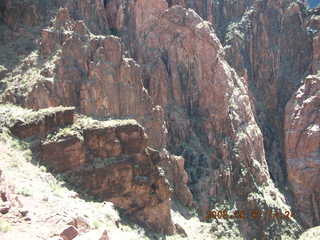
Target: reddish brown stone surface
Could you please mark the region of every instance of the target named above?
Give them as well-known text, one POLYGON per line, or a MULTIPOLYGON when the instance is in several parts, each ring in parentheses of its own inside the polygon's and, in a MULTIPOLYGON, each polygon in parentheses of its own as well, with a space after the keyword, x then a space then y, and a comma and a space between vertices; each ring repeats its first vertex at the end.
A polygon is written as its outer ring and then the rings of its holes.
POLYGON ((261 1, 243 0, 239 1, 219 0, 217 1, 187 1, 187 6, 193 8, 199 15, 213 23, 216 32, 220 40, 225 47, 227 61, 248 84, 250 98, 255 116, 264 136, 264 144, 269 170, 276 183, 285 185, 286 177, 285 158, 283 148, 284 144, 283 129, 284 112, 285 106, 292 94, 296 91, 305 75, 311 68, 310 64, 313 60, 313 73, 316 73, 318 64, 318 36, 310 33, 310 28, 317 29, 317 13, 315 9, 311 17, 302 4, 289 1, 277 1, 273 0, 261 1))
POLYGON ((77 169, 86 162, 86 154, 84 145, 82 141, 76 136, 71 136, 57 142, 50 142, 42 144, 40 149, 41 153, 40 160, 41 163, 53 168, 55 171, 60 172, 77 169))
POLYGON ((303 223, 310 227, 320 224, 319 200, 320 201, 319 189, 320 151, 320 115, 319 111, 320 107, 320 80, 319 76, 311 75, 306 78, 303 85, 299 89, 293 96, 286 106, 285 131, 285 149, 288 172, 288 179, 292 189, 296 202, 297 210, 303 221, 303 223))
POLYGON ((160 163, 159 163, 161 167, 165 170, 165 174, 169 181, 171 186, 174 190, 173 194, 176 199, 180 201, 186 206, 191 207, 193 206, 193 197, 187 185, 188 183, 188 176, 185 170, 185 161, 184 157, 171 155, 167 152, 165 151, 161 153, 160 163))
POLYGON ((96 157, 100 157, 104 158, 111 157, 115 157, 119 156, 122 152, 122 146, 119 140, 116 135, 115 130, 115 128, 103 128, 101 129, 90 129, 85 131, 84 134, 86 140, 86 144, 90 153, 96 157))
POLYGON ((33 136, 43 137, 47 135, 48 133, 53 131, 59 128, 64 126, 73 124, 74 108, 49 108, 45 112, 41 112, 30 114, 30 120, 28 114, 23 121, 19 120, 15 123, 13 127, 10 129, 13 134, 20 138, 25 138, 33 136))
MULTIPOLYGON (((147 70, 144 74, 144 82, 148 82, 150 93, 155 102, 166 110, 168 122, 170 149, 174 151, 180 148, 187 161, 190 178, 190 184, 202 215, 214 205, 209 201, 209 197, 225 198, 229 194, 237 200, 238 208, 249 209, 257 207, 255 200, 247 201, 251 192, 256 190, 248 175, 253 177, 258 185, 267 185, 271 183, 264 155, 262 135, 255 121, 249 98, 246 82, 239 78, 224 60, 222 47, 209 22, 205 22, 192 10, 187 10, 178 6, 173 6, 162 14, 159 18, 151 22, 149 31, 145 34, 138 35, 139 44, 138 51, 141 56, 140 63, 147 70), (247 169, 251 174, 241 177, 236 170, 242 168, 247 169)), ((241 223, 243 231, 248 233, 248 237, 259 234, 264 231, 263 227, 272 223, 263 220, 255 226, 248 227, 245 222, 241 223)), ((282 202, 280 194, 277 198, 282 202)), ((267 208, 268 204, 263 206, 267 208)))
POLYGON ((319 32, 320 28, 320 16, 319 12, 316 14, 309 14, 311 15, 307 18, 306 25, 310 30, 314 32, 312 41, 313 46, 312 71, 313 75, 314 73, 315 75, 320 68, 320 36, 319 32))
MULTIPOLYGON (((285 105, 296 90, 309 68, 312 54, 312 42, 304 25, 303 10, 301 5, 290 1, 281 1, 270 0, 266 1, 239 1, 248 3, 250 8, 242 13, 242 18, 235 23, 232 23, 232 15, 228 16, 229 10, 225 8, 227 14, 224 14, 229 22, 229 28, 220 27, 225 34, 225 41, 227 60, 248 83, 249 91, 252 93, 251 98, 255 111, 255 115, 264 137, 264 143, 268 165, 271 174, 276 183, 281 184, 285 184, 285 159, 283 149, 283 122, 285 105)), ((229 4, 237 5, 234 2, 229 4)))
MULTIPOLYGON (((74 123, 74 108, 50 108, 34 112, 28 112, 33 118, 29 121, 33 127, 25 128, 15 126, 11 129, 15 135, 24 138, 31 136, 40 138, 40 145, 33 149, 34 153, 39 155, 39 161, 55 173, 67 173, 70 177, 70 182, 75 185, 79 185, 91 194, 112 202, 118 207, 124 209, 127 216, 156 231, 168 234, 174 234, 174 228, 170 215, 171 204, 171 191, 164 174, 157 167, 162 157, 158 151, 152 150, 147 147, 147 136, 142 126, 133 120, 121 120, 99 121, 77 115, 74 123), (39 116, 43 117, 41 121, 37 121, 39 116)), ((71 239, 75 237, 73 228, 70 228, 60 235, 65 239, 71 239)), ((10 210, 1 205, 0 210, 4 214, 10 210)), ((1 194, 1 199, 6 199, 5 192, 1 194)), ((178 165, 179 171, 183 172, 183 166, 178 165)), ((189 191, 184 184, 184 191, 189 191)))
MULTIPOLYGON (((171 205, 170 201, 171 191, 164 174, 162 174, 157 165, 161 161, 162 157, 158 151, 147 148, 147 137, 142 127, 135 121, 97 121, 85 124, 81 130, 77 124, 71 127, 70 133, 66 132, 64 136, 58 132, 64 132, 63 129, 44 140, 41 144, 40 149, 40 161, 46 165, 52 167, 54 172, 64 172, 68 171, 71 183, 81 187, 91 194, 112 202, 118 207, 124 209, 127 216, 154 230, 168 234, 174 234, 174 229, 170 212, 171 205)), ((191 193, 185 184, 186 180, 183 185, 184 189, 175 188, 179 197, 182 190, 185 191, 190 195, 188 197, 192 199, 191 193)), ((180 163, 176 171, 185 173, 180 163)), ((175 182, 177 187, 182 186, 179 183, 175 182)))
POLYGON ((40 20, 39 5, 36 4, 31 2, 23 2, 8 0, 4 0, 1 4, 2 10, 0 15, 6 24, 13 28, 15 28, 19 26, 19 24, 24 24, 30 26, 34 26, 40 23, 40 20))
POLYGON ((119 120, 119 125, 115 123, 108 125, 108 122, 101 122, 101 125, 91 127, 87 126, 83 131, 83 135, 85 144, 88 152, 94 157, 99 158, 103 158, 116 157, 122 154, 138 154, 143 152, 147 146, 147 141, 148 137, 145 133, 143 128, 135 122, 127 122, 119 120))
POLYGON ((77 229, 75 227, 71 226, 63 230, 61 234, 59 235, 65 240, 71 240, 75 238, 79 233, 77 229))
MULTIPOLYGON (((163 232, 169 234, 173 234, 174 228, 171 218, 170 211, 170 200, 171 192, 167 183, 164 175, 160 174, 156 164, 161 157, 158 152, 152 151, 146 148, 146 136, 141 126, 134 124, 122 124, 118 126, 114 126, 93 128, 88 127, 84 133, 84 142, 87 154, 87 163, 80 169, 73 168, 74 172, 71 175, 71 182, 78 184, 92 194, 98 196, 103 199, 113 202, 117 207, 124 209, 126 215, 159 232, 163 232)), ((74 160, 79 159, 74 155, 74 160)), ((60 143, 56 143, 58 148, 60 143)), ((49 157, 46 161, 50 161, 49 157)))
MULTIPOLYGON (((155 106, 151 98, 145 89, 141 80, 142 76, 141 67, 131 58, 125 57, 123 47, 120 38, 113 36, 101 36, 89 35, 89 31, 83 21, 76 21, 71 18, 68 9, 61 8, 57 16, 53 27, 43 30, 41 36, 41 54, 46 57, 58 49, 62 49, 56 64, 56 69, 52 72, 45 69, 41 73, 56 79, 53 83, 46 82, 35 86, 29 93, 28 97, 23 100, 23 104, 32 108, 62 105, 74 105, 83 113, 101 117, 128 117, 137 119, 146 127, 150 138, 150 143, 155 147, 161 148, 165 146, 166 142, 166 127, 164 121, 164 110, 159 106, 155 106)), ((6 99, 13 102, 20 102, 14 92, 8 91, 6 95, 6 99)))
MULTIPOLYGON (((41 30, 39 65, 40 81, 27 86, 28 91, 19 86, 5 88, 0 99, 36 109, 51 106, 75 106, 79 112, 99 118, 133 118, 143 125, 149 137, 149 145, 157 149, 167 148, 171 153, 184 156, 185 162, 169 155, 163 164, 170 182, 179 191, 172 195, 189 206, 194 198, 201 216, 218 203, 227 200, 235 203, 238 209, 245 209, 261 207, 277 209, 285 208, 285 201, 282 195, 275 190, 271 178, 281 185, 286 183, 286 171, 285 160, 291 162, 293 151, 300 158, 305 158, 313 149, 315 139, 302 136, 303 147, 296 149, 297 145, 287 139, 288 132, 283 120, 296 111, 293 106, 285 113, 285 105, 301 84, 301 80, 310 72, 316 73, 318 69, 318 34, 309 32, 308 27, 318 29, 317 16, 310 16, 301 4, 285 0, 254 1, 250 0, 233 1, 229 0, 207 1, 146 0, 128 1, 109 0, 103 7, 103 1, 61 1, 55 18, 41 30), (251 199, 252 193, 259 193, 262 200, 251 199), (277 200, 277 206, 271 204, 268 199, 277 200), (193 198, 188 191, 187 183, 193 194, 193 198), (177 176, 181 176, 182 182, 178 181, 177 176)), ((70 169, 97 163, 102 160, 121 160, 111 165, 110 177, 104 175, 105 168, 97 170, 98 177, 92 176, 95 170, 86 170, 87 187, 92 189, 95 194, 106 196, 140 220, 161 231, 172 232, 172 224, 158 225, 162 221, 168 223, 170 218, 168 201, 170 194, 155 169, 162 159, 146 147, 146 139, 142 130, 118 127, 114 130, 106 128, 86 129, 83 142, 76 140, 70 143, 65 139, 52 145, 43 144, 44 158, 58 166, 62 164, 49 153, 67 149, 56 155, 70 163, 70 169), (159 201, 152 197, 145 197, 154 187, 145 184, 145 176, 150 177, 152 182, 161 188, 159 201), (145 165, 138 170, 131 166, 133 162, 145 165), (126 195, 142 198, 137 203, 126 195), (108 186, 106 182, 119 182, 118 186, 108 186)), ((279 237, 281 230, 268 220, 254 222, 242 221, 239 226, 246 238, 260 237, 270 239, 279 237)), ((0 6, 1 15, 9 26, 15 25, 8 13, 14 9, 8 0, 0 6)), ((23 16, 18 19, 32 26, 45 11, 39 10, 32 20, 23 16)), ((297 228, 297 224, 289 222, 287 226, 291 235, 297 228)), ((308 122, 310 114, 306 111, 297 121, 308 122)), ((289 182, 293 182, 292 169, 288 167, 289 182)), ((301 208, 310 212, 311 205, 297 205, 301 208)), ((300 182, 291 187, 295 193, 300 182)), ((314 93, 303 93, 313 99, 314 93)), ((313 185, 305 189, 314 189, 313 185)))

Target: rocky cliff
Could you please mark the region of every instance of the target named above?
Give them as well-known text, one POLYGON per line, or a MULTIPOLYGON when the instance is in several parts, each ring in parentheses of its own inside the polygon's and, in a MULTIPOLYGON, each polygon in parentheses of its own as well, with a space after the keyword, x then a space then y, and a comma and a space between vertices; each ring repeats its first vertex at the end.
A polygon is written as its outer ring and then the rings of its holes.
MULTIPOLYGON (((310 227, 319 224, 317 185, 316 175, 319 146, 319 124, 317 120, 317 76, 305 77, 309 74, 316 74, 319 69, 318 10, 307 10, 305 5, 297 1, 281 0, 256 1, 252 0, 231 1, 155 0, 108 0, 51 1, 50 5, 34 1, 5 0, 0 6, 1 31, 0 40, 6 53, 0 56, 1 103, 12 103, 36 110, 60 106, 74 107, 77 114, 85 114, 100 120, 102 125, 91 127, 91 123, 72 122, 71 136, 61 138, 58 132, 49 137, 39 146, 40 162, 52 164, 57 171, 72 171, 72 177, 93 194, 114 202, 118 207, 126 209, 128 215, 158 231, 173 233, 175 228, 170 219, 170 192, 163 179, 167 178, 174 189, 173 197, 184 205, 197 208, 200 218, 204 219, 209 209, 218 209, 218 205, 229 210, 289 211, 291 204, 296 210, 296 217, 285 221, 263 217, 256 219, 235 219, 236 224, 243 238, 277 239, 285 235, 294 239, 300 231, 299 222, 310 227), (140 122, 132 125, 108 126, 103 123, 108 119, 129 119, 140 122), (83 167, 97 162, 111 159, 115 161, 112 166, 95 169, 83 167), (302 173, 310 162, 312 166, 310 179, 302 173), (157 164, 163 168, 165 177, 157 173, 157 164), (149 136, 148 145, 156 150, 146 147, 144 134, 149 136)), ((50 121, 60 122, 56 116, 42 126, 16 125, 11 131, 21 137, 26 137, 35 127, 42 138, 52 130, 50 121)))
POLYGON ((4 106, 0 110, 5 117, 1 119, 2 126, 10 131, 13 135, 30 143, 33 154, 38 156, 38 161, 47 167, 55 174, 63 174, 69 183, 98 198, 111 202, 124 211, 125 215, 156 231, 171 235, 176 231, 170 215, 171 202, 170 197, 174 191, 174 198, 189 206, 192 206, 192 194, 186 185, 188 178, 183 167, 184 158, 171 155, 166 152, 161 153, 147 146, 147 136, 142 126, 133 120, 116 120, 102 121, 94 120, 85 116, 74 115, 74 109, 61 107, 44 109, 35 112, 10 106, 4 106), (165 170, 160 167, 165 165, 168 178, 165 177, 165 170), (183 181, 174 180, 183 178, 183 181))
POLYGON ((319 224, 319 203, 318 182, 320 140, 319 131, 319 95, 320 91, 319 86, 319 76, 311 75, 304 80, 304 83, 292 97, 288 103, 286 108, 285 131, 285 150, 288 169, 288 179, 291 185, 302 220, 309 227, 319 224))

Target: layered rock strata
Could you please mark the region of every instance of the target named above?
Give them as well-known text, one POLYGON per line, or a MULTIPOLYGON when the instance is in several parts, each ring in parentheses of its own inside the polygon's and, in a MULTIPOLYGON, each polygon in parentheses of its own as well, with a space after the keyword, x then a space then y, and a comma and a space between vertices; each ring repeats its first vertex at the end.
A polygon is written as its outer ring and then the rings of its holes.
POLYGON ((12 133, 16 136, 20 138, 37 137, 45 137, 48 133, 58 129, 59 128, 68 125, 73 124, 74 118, 73 120, 74 114, 74 108, 70 107, 69 108, 65 107, 56 107, 58 108, 53 108, 41 110, 38 112, 33 112, 20 117, 24 120, 18 119, 17 118, 14 124, 10 129, 12 133))
POLYGON ((101 199, 113 202, 118 207, 123 209, 125 215, 154 230, 166 234, 172 234, 176 231, 170 213, 171 205, 171 196, 173 191, 174 196, 187 204, 192 205, 192 196, 187 186, 186 173, 183 167, 184 159, 148 148, 147 142, 148 138, 142 126, 134 120, 120 120, 100 121, 82 116, 74 116, 73 109, 69 108, 51 108, 34 112, 26 111, 30 115, 23 113, 20 121, 25 122, 28 118, 28 127, 21 127, 14 124, 10 131, 15 135, 26 140, 31 137, 40 139, 38 147, 33 149, 35 155, 39 155, 39 162, 49 167, 53 172, 63 174, 73 186, 77 186, 84 191, 101 199), (165 175, 165 171, 159 166, 165 163, 174 164, 167 168, 173 172, 169 183, 165 175), (181 182, 172 177, 179 178, 184 177, 185 181, 181 182), (32 118, 29 116, 37 116, 32 118))
POLYGON ((65 171, 70 170, 67 174, 71 183, 77 185, 90 194, 112 202, 118 207, 124 209, 125 215, 156 231, 168 234, 174 234, 174 226, 172 223, 170 212, 170 201, 171 191, 168 183, 165 177, 158 168, 157 162, 160 157, 159 152, 151 151, 147 146, 147 137, 142 127, 135 121, 120 120, 118 121, 113 120, 104 122, 81 123, 80 133, 75 130, 60 135, 61 131, 45 140, 41 146, 41 161, 53 167, 55 171, 65 171))
MULTIPOLYGON (((265 144, 273 178, 280 182, 284 182, 281 129, 284 104, 297 87, 299 79, 308 68, 310 42, 302 25, 300 5, 271 0, 255 2, 250 10, 246 11, 252 1, 238 1, 237 6, 228 1, 219 6, 211 5, 206 1, 157 1, 153 0, 123 1, 110 0, 103 7, 101 1, 82 1, 67 1, 49 26, 41 32, 40 54, 35 61, 40 62, 39 69, 28 86, 20 86, 16 79, 9 83, 1 101, 9 101, 35 109, 57 105, 75 106, 78 111, 100 118, 134 118, 144 125, 152 146, 158 149, 167 147, 171 152, 185 156, 191 190, 203 217, 210 209, 225 201, 235 205, 237 209, 249 210, 258 208, 284 210, 288 209, 282 195, 273 187, 265 158, 265 144), (228 29, 230 34, 226 35, 226 25, 243 15, 241 26, 228 29), (214 30, 214 25, 223 43, 232 46, 225 51, 214 30), (175 5, 192 6, 203 17, 214 23, 204 21, 194 10, 175 5), (255 115, 259 121, 265 137, 265 143, 255 119, 255 115), (242 78, 230 67, 225 58, 232 64, 242 78), (297 25, 298 37, 292 36, 297 25), (281 48, 286 44, 295 49, 281 48), (298 44, 293 39, 299 39, 304 44, 298 44), (211 9, 221 14, 210 14, 211 9), (97 34, 113 33, 107 36, 97 34), (288 72, 289 64, 293 70, 288 72), (299 62, 293 61, 298 56, 299 62), (284 85, 289 91, 284 91, 284 85)), ((276 238, 287 231, 294 236, 297 226, 294 220, 279 224, 263 218, 256 221, 239 221, 244 237, 276 238)), ((81 145, 75 137, 58 148, 66 146, 65 159, 77 152, 78 161, 72 168, 80 166, 86 162, 81 145)), ((114 155, 121 151, 120 142, 114 142, 110 149, 114 155)), ((56 147, 49 142, 43 144, 47 156, 56 147)), ((186 204, 191 205, 189 194, 183 197, 178 196, 186 204)), ((91 141, 94 146, 104 139, 100 137, 91 141)), ((171 181, 173 186, 179 184, 172 176, 171 181)), ((107 149, 102 154, 104 159, 109 153, 107 149)), ((30 59, 27 66, 36 67, 30 59)), ((145 154, 135 159, 147 158, 145 154)), ((97 149, 93 148, 91 153, 96 154, 97 149)), ((125 206, 130 203, 118 201, 125 206)), ((28 77, 22 73, 22 78, 28 77)), ((181 172, 181 162, 178 168, 181 172)))
POLYGON ((83 21, 75 21, 70 17, 68 9, 60 9, 52 28, 44 29, 41 34, 42 38, 40 51, 43 57, 49 57, 56 54, 55 67, 49 69, 44 67, 39 76, 39 81, 35 82, 32 89, 28 91, 27 96, 20 98, 16 88, 9 88, 4 99, 35 109, 45 107, 63 105, 74 106, 83 113, 99 117, 129 117, 137 119, 146 127, 153 146, 159 148, 164 147, 166 142, 166 131, 163 112, 160 106, 154 105, 152 100, 143 86, 141 79, 142 69, 133 59, 124 57, 124 50, 120 38, 113 36, 98 36, 91 34, 83 21))

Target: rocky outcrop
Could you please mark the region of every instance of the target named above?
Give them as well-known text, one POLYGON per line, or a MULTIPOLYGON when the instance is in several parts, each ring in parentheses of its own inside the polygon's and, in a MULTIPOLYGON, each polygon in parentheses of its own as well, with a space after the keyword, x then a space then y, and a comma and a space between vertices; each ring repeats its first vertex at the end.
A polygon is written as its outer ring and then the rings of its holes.
POLYGON ((308 14, 306 24, 307 29, 309 30, 312 35, 313 50, 312 63, 312 73, 315 74, 319 71, 320 67, 320 54, 319 50, 320 44, 320 8, 319 8, 308 12, 308 14))
POLYGON ((161 158, 159 161, 159 165, 164 169, 166 178, 168 179, 170 184, 174 190, 173 195, 173 197, 177 200, 178 200, 185 206, 191 207, 194 206, 192 193, 190 191, 187 185, 189 181, 188 176, 185 170, 185 160, 183 157, 179 156, 175 156, 170 154, 166 151, 161 152, 161 158))
POLYGON ((212 1, 194 1, 188 0, 185 5, 194 9, 199 15, 213 23, 218 36, 225 48, 227 61, 247 83, 250 94, 250 100, 254 108, 255 116, 264 136, 264 144, 269 170, 273 179, 277 184, 282 185, 286 183, 286 175, 285 158, 283 149, 284 145, 283 126, 285 105, 300 85, 301 81, 311 69, 311 64, 313 60, 313 69, 317 68, 317 50, 318 38, 316 34, 312 39, 310 32, 306 26, 314 26, 317 18, 314 14, 310 23, 308 15, 304 5, 298 2, 269 0, 263 1, 242 0, 238 1, 224 0, 212 1))
MULTIPOLYGON (((247 200, 251 192, 258 191, 249 179, 252 177, 257 185, 270 185, 270 180, 264 156, 262 136, 254 118, 245 81, 239 78, 224 60, 222 47, 209 22, 205 22, 192 10, 187 10, 178 6, 173 6, 165 12, 151 24, 149 30, 139 39, 141 48, 140 52, 142 57, 139 62, 145 67, 144 82, 148 83, 150 93, 156 104, 160 105, 166 110, 169 133, 170 150, 174 152, 179 149, 191 166, 195 166, 196 170, 186 167, 189 171, 192 190, 200 207, 200 212, 205 213, 221 199, 236 199, 239 208, 250 209, 257 207, 254 199, 250 204, 247 200), (248 169, 248 175, 240 176, 238 172, 242 168, 248 169), (200 160, 206 167, 191 162, 200 160), (211 197, 216 198, 214 202, 208 202, 211 197)), ((242 228, 247 230, 248 235, 264 234, 261 227, 269 224, 265 222, 260 222, 257 229, 251 225, 249 229, 243 224, 242 228)), ((267 203, 263 206, 267 209, 267 203)), ((277 196, 280 202, 281 197, 277 196)))
POLYGON ((278 184, 284 184, 286 180, 286 174, 284 160, 282 131, 285 105, 291 96, 299 86, 301 80, 309 69, 311 60, 312 47, 312 43, 304 26, 303 11, 301 5, 287 1, 270 1, 257 2, 244 14, 239 24, 233 27, 226 33, 227 58, 231 64, 247 79, 250 91, 253 95, 252 101, 255 107, 255 114, 264 136, 264 144, 269 168, 273 178, 278 184))
POLYGON ((170 200, 171 192, 164 176, 158 169, 157 164, 160 157, 159 152, 152 151, 147 148, 146 141, 147 137, 142 127, 136 121, 117 121, 113 120, 104 122, 79 120, 81 123, 75 122, 74 131, 61 130, 54 135, 48 137, 41 146, 41 161, 53 167, 55 171, 63 171, 70 170, 69 173, 70 182, 79 186, 91 194, 112 202, 118 207, 124 209, 126 215, 157 231, 173 235, 174 227, 171 220, 170 209, 170 200), (77 133, 77 128, 81 131, 77 133))
POLYGON ((0 19, 8 26, 13 30, 19 32, 22 30, 20 27, 36 27, 40 25, 44 22, 49 20, 49 18, 52 14, 52 10, 57 8, 58 6, 62 4, 62 0, 54 0, 45 3, 41 1, 37 0, 26 1, 12 0, 3 0, 0 4, 0 19))
MULTIPOLYGON (((171 205, 170 199, 172 190, 159 164, 167 159, 157 151, 149 148, 147 144, 147 136, 143 128, 134 120, 120 120, 100 121, 78 115, 74 122, 74 108, 50 108, 34 112, 27 112, 34 118, 30 118, 24 113, 24 117, 28 120, 28 125, 15 125, 10 129, 17 137, 26 138, 32 136, 41 140, 36 143, 40 145, 33 148, 34 154, 39 156, 39 161, 56 173, 64 173, 70 183, 93 195, 105 200, 113 202, 116 206, 124 210, 125 215, 156 231, 166 234, 173 234, 175 230, 174 224, 172 223, 170 211, 171 205), (38 119, 39 115, 43 118, 38 119)), ((183 196, 184 190, 192 200, 191 193, 184 183, 174 182, 173 187, 177 190, 176 196, 183 196), (185 189, 178 189, 181 185, 185 189)), ((178 173, 186 177, 183 167, 179 162, 178 173)))
POLYGON ((46 77, 41 77, 42 80, 34 85, 27 95, 21 98, 17 92, 9 89, 5 95, 6 101, 18 103, 31 108, 40 108, 59 105, 74 106, 83 113, 99 117, 127 117, 136 119, 145 126, 150 137, 150 144, 155 147, 160 148, 165 147, 166 141, 166 128, 164 120, 163 109, 159 106, 154 105, 152 100, 148 93, 145 89, 141 80, 142 69, 133 59, 125 57, 123 47, 120 38, 113 36, 98 36, 91 34, 87 27, 83 21, 76 21, 71 18, 68 9, 61 8, 55 20, 54 27, 42 30, 41 52, 45 58, 58 53, 57 58, 54 63, 56 68, 50 69, 44 68, 40 73, 46 77))
POLYGON ((174 230, 172 223, 170 212, 170 199, 171 192, 164 176, 160 174, 147 149, 144 153, 109 159, 96 159, 91 168, 80 170, 71 174, 71 177, 74 184, 79 184, 92 194, 114 203, 118 207, 124 209, 124 214, 129 217, 134 219, 152 229, 167 234, 173 234, 174 230))
POLYGON ((86 150, 82 141, 76 136, 69 136, 68 138, 62 139, 58 142, 46 142, 41 145, 41 153, 40 162, 54 169, 55 171, 60 172, 76 169, 83 165, 86 161, 86 150))
MULTIPOLYGON (((42 30, 38 71, 33 76, 37 81, 21 87, 15 78, 17 88, 7 88, 1 101, 9 101, 35 109, 57 105, 75 106, 77 111, 102 119, 111 118, 134 118, 145 127, 151 146, 157 149, 167 148, 172 153, 183 156, 185 160, 167 154, 162 163, 171 185, 182 190, 173 196, 188 206, 192 205, 192 198, 186 186, 187 181, 202 217, 211 209, 226 201, 240 210, 266 209, 287 210, 284 198, 274 187, 268 171, 280 183, 284 182, 282 139, 283 110, 286 102, 297 87, 300 79, 309 68, 311 43, 301 19, 302 10, 299 4, 273 0, 263 1, 176 1, 154 0, 120 1, 112 0, 104 2, 79 0, 66 2, 50 25, 42 30), (204 18, 213 22, 204 21, 195 11, 181 6, 193 7, 204 18), (264 140, 255 118, 263 129, 264 140), (265 157, 264 145, 267 151, 268 167, 265 157), (183 171, 184 165, 187 170, 188 179, 183 171), (233 21, 241 21, 236 27, 233 21), (182 182, 178 181, 177 176, 181 176, 182 182), (216 33, 221 38, 224 48, 216 33), (234 68, 227 63, 226 58, 234 68)), ((54 165, 57 171, 76 170, 73 177, 94 194, 110 199, 137 219, 161 231, 171 233, 173 228, 170 220, 169 191, 162 176, 157 170, 157 163, 161 158, 160 153, 146 148, 143 131, 125 127, 122 135, 111 127, 83 127, 83 133, 75 127, 57 133, 42 143, 43 160, 54 165), (60 158, 65 159, 66 165, 61 168, 60 158)), ((238 222, 245 238, 274 239, 287 232, 292 236, 297 232, 297 225, 293 219, 278 225, 267 219, 260 219, 256 221, 242 220, 238 222)))
POLYGON ((16 136, 20 138, 26 138, 34 136, 43 137, 47 135, 48 133, 58 129, 58 128, 73 124, 74 118, 73 120, 74 114, 74 108, 70 107, 57 107, 38 111, 39 112, 31 112, 22 116, 21 115, 21 119, 14 119, 16 120, 14 124, 10 129, 12 133, 16 136))
POLYGON ((299 212, 301 220, 305 226, 310 227, 318 225, 320 220, 319 215, 319 205, 318 180, 317 173, 319 170, 318 162, 320 158, 319 153, 320 144, 319 139, 319 115, 318 111, 319 107, 319 75, 317 74, 319 70, 319 55, 318 51, 320 23, 319 20, 319 11, 315 9, 306 13, 306 26, 312 38, 313 48, 312 54, 311 73, 316 75, 310 75, 304 79, 303 85, 295 92, 286 107, 284 124, 285 142, 285 150, 288 173, 288 178, 295 200, 295 205, 299 212))
POLYGON ((303 85, 299 89, 293 96, 286 106, 285 129, 285 149, 288 172, 288 179, 292 189, 296 202, 297 210, 303 221, 306 226, 311 227, 319 224, 320 220, 319 203, 320 199, 319 186, 319 174, 320 166, 319 162, 320 156, 320 115, 319 111, 320 103, 320 79, 318 75, 311 75, 306 78, 303 85))
POLYGON ((190 0, 180 4, 193 8, 199 15, 213 23, 218 36, 225 48, 227 61, 248 84, 250 95, 250 100, 254 108, 255 115, 264 137, 264 144, 269 170, 273 179, 280 186, 286 184, 286 172, 284 146, 283 126, 286 104, 301 84, 301 80, 309 73, 317 74, 319 62, 318 51, 319 38, 318 10, 306 10, 305 5, 300 2, 267 0, 269 1, 262 1, 243 0, 239 1, 224 0, 212 1, 194 1, 190 0))
POLYGON ((69 9, 70 11, 71 16, 75 19, 82 19, 86 23, 93 33, 98 34, 105 34, 110 33, 110 31, 108 17, 106 7, 108 6, 104 6, 104 2, 108 2, 109 1, 98 0, 94 0, 86 1, 80 0, 82 1, 67 1, 59 6, 63 6, 69 9))

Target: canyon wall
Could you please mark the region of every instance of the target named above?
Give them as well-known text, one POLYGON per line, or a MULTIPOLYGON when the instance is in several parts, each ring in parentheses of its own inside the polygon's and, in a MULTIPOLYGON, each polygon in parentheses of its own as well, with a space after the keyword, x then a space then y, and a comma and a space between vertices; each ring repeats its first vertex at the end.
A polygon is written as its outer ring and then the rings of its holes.
MULTIPOLYGON (((289 183, 301 222, 310 226, 319 224, 319 214, 312 215, 310 211, 318 206, 315 180, 300 179, 301 171, 309 160, 316 170, 319 146, 317 140, 319 123, 313 121, 318 110, 317 101, 308 103, 308 98, 317 99, 317 76, 305 78, 309 73, 316 74, 319 66, 317 25, 319 21, 316 11, 307 11, 304 5, 297 2, 282 0, 255 1, 251 0, 234 1, 156 0, 112 0, 104 2, 99 0, 53 1, 51 6, 40 5, 36 0, 24 6, 15 1, 6 0, 0 7, 0 17, 8 28, 0 39, 5 42, 9 39, 14 42, 25 33, 22 29, 42 24, 33 36, 33 51, 23 50, 24 60, 13 65, 5 65, 6 70, 0 71, 1 101, 14 103, 29 108, 38 109, 62 105, 75 107, 76 111, 101 120, 131 118, 143 125, 149 138, 149 145, 158 150, 184 156, 185 161, 183 165, 188 174, 188 184, 200 214, 203 218, 208 210, 225 201, 241 210, 268 209, 285 211, 290 209, 287 201, 274 184, 290 196, 285 186, 289 183), (33 17, 29 14, 14 17, 10 12, 23 6, 33 10, 33 17), (311 127, 312 135, 300 136, 301 129, 311 127), (307 147, 297 148, 300 137, 307 147), (17 36, 10 29, 20 29, 17 36), (310 204, 304 202, 304 196, 311 200, 310 204), (300 120, 294 120, 297 113, 300 120), (299 115, 296 111, 306 113, 299 115)), ((249 239, 255 236, 267 239, 279 237, 286 232, 291 236, 297 235, 299 227, 295 220, 277 222, 263 218, 254 221, 248 220, 238 222, 243 235, 249 239)), ((182 168, 180 164, 169 167, 167 162, 164 167, 170 180, 179 188, 179 182, 172 172, 182 168)), ((191 193, 181 196, 176 192, 176 198, 191 207, 191 193)))

